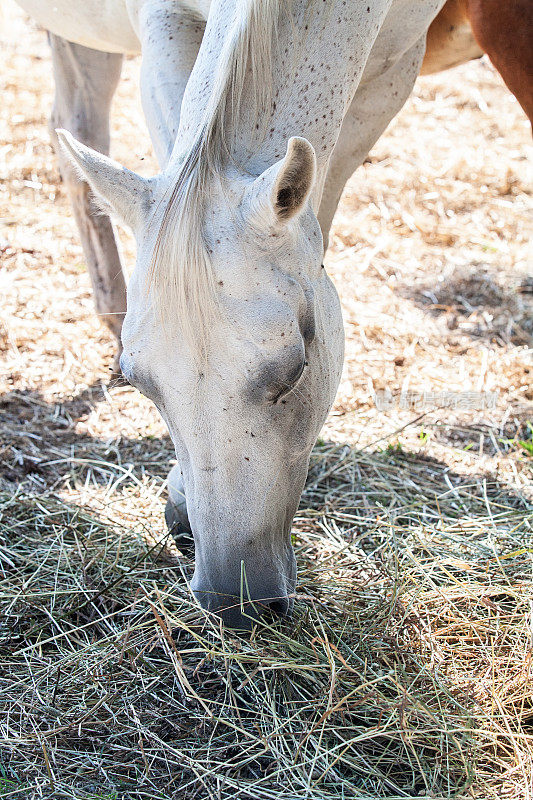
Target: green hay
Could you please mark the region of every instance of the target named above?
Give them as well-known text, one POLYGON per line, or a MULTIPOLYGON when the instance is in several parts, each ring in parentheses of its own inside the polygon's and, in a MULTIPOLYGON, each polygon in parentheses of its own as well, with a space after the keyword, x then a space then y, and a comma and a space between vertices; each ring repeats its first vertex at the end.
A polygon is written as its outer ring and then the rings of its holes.
POLYGON ((193 563, 166 546, 170 539, 163 531, 146 536, 46 492, 37 495, 1 493, 0 669, 3 782, 0 797, 94 798, 322 800, 350 798, 522 797, 511 787, 527 786, 531 778, 533 726, 530 608, 531 599, 532 511, 527 502, 486 477, 455 478, 442 464, 392 450, 372 455, 325 443, 314 451, 308 486, 293 530, 300 572, 294 619, 287 625, 257 627, 250 638, 239 637, 206 618, 186 587, 193 563))

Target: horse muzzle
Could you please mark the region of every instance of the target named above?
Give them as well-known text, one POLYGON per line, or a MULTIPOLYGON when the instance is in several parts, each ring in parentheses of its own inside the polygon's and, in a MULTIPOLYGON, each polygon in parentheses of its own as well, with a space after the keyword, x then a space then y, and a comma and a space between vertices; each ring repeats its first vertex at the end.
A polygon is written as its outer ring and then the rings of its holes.
POLYGON ((273 569, 247 568, 244 561, 237 561, 229 574, 218 570, 207 570, 201 565, 197 565, 191 584, 191 588, 200 605, 207 611, 220 617, 225 625, 235 629, 250 630, 255 623, 262 622, 267 623, 285 618, 291 615, 293 609, 296 578, 296 566, 294 554, 290 548, 285 569, 279 571, 273 569), (235 566, 239 567, 237 572, 235 566))

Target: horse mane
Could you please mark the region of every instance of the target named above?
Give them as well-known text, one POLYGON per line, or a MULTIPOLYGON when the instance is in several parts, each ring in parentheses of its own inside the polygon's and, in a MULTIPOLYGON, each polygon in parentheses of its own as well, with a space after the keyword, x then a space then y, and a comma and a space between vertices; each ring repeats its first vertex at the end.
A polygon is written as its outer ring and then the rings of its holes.
POLYGON ((214 78, 213 88, 200 125, 190 150, 181 166, 170 196, 157 237, 150 268, 149 283, 154 303, 163 321, 173 315, 196 357, 206 357, 209 330, 217 312, 216 282, 204 233, 203 220, 209 180, 232 160, 231 150, 241 112, 246 78, 250 78, 251 96, 246 95, 247 102, 251 100, 254 126, 261 113, 270 108, 272 91, 272 51, 282 0, 237 0, 233 25, 222 49, 214 78))

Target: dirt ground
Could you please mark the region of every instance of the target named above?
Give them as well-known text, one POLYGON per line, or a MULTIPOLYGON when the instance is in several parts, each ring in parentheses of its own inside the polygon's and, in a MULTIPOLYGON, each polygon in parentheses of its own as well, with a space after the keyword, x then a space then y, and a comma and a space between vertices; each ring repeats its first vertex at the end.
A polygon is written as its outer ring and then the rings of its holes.
MULTIPOLYGON (((484 484, 495 482, 508 494, 531 501, 533 450, 533 150, 529 122, 490 64, 484 58, 441 75, 420 79, 410 100, 346 188, 334 225, 326 266, 341 296, 346 330, 346 363, 337 399, 323 431, 319 448, 334 443, 340 464, 348 447, 370 455, 390 452, 407 456, 402 468, 407 489, 414 475, 440 473, 453 494, 457 482, 471 481, 482 504, 484 484), (398 407, 400 392, 437 393, 432 405, 443 405, 446 392, 461 393, 464 408, 398 407), (384 410, 376 407, 375 397, 389 390, 393 406, 384 410)), ((112 385, 108 379, 114 344, 95 316, 80 245, 50 144, 47 124, 54 92, 46 38, 10 0, 4 0, 0 60, 0 306, 0 487, 5 491, 58 497, 154 537, 163 530, 164 482, 174 456, 165 428, 151 403, 130 387, 112 385)), ((156 168, 139 103, 137 59, 127 59, 113 108, 113 156, 130 168, 149 176, 156 168)), ((530 767, 505 784, 508 797, 530 797, 530 767)), ((129 233, 120 231, 126 269, 131 269, 135 253, 129 233)), ((295 524, 302 528, 312 485, 295 524)), ((520 761, 514 750, 501 774, 520 761)), ((335 505, 335 496, 325 493, 324 508, 335 505)), ((498 796, 496 781, 489 796, 498 796)))

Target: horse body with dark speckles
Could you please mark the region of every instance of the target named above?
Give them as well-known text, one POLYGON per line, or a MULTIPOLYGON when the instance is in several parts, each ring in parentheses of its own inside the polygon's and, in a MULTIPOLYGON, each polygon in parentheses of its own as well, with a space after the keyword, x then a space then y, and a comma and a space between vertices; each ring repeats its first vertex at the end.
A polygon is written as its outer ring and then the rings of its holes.
POLYGON ((129 381, 154 400, 169 428, 179 461, 169 477, 168 518, 191 528, 195 545, 195 570, 191 586, 203 608, 220 614, 228 624, 246 628, 261 614, 287 615, 292 607, 297 573, 289 532, 306 476, 310 452, 335 396, 343 362, 343 326, 337 294, 321 263, 329 227, 343 186, 408 97, 423 61, 427 29, 445 0, 182 0, 20 0, 22 6, 50 33, 56 86, 53 122, 63 175, 71 196, 95 290, 97 307, 123 346, 121 369, 129 381), (140 53, 142 103, 161 171, 147 180, 109 159, 109 109, 124 53, 140 53), (91 214, 89 189, 101 206, 131 226, 137 241, 137 262, 126 290, 109 216, 91 214))

